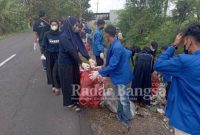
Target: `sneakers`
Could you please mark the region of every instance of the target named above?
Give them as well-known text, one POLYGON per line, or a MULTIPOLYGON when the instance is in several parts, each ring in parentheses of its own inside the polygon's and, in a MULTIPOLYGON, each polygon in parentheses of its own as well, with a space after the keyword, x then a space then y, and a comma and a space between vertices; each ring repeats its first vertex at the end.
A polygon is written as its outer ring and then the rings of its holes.
POLYGON ((72 109, 76 111, 76 112, 80 112, 81 110, 81 108, 77 105, 74 104, 66 106, 68 109, 72 109))
POLYGON ((74 104, 66 106, 68 108, 73 108, 74 106, 74 104))
POLYGON ((72 109, 73 109, 77 112, 80 112, 81 110, 79 106, 75 105, 74 106, 72 109))

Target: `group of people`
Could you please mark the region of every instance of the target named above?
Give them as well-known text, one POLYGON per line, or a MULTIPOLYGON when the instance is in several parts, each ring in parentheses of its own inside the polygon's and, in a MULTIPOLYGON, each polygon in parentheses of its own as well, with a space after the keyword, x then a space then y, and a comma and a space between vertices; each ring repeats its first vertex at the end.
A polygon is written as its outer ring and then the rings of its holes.
POLYGON ((81 111, 78 103, 78 93, 72 97, 73 91, 73 84, 80 85, 80 72, 79 67, 81 67, 85 70, 88 70, 92 66, 93 68, 96 62, 92 59, 90 57, 86 49, 80 36, 79 22, 76 17, 70 17, 66 19, 61 22, 55 19, 53 19, 49 22, 44 11, 40 11, 39 16, 39 20, 36 21, 33 27, 34 35, 34 50, 40 45, 41 54, 41 58, 43 65, 44 71, 48 72, 47 73, 47 83, 52 86, 52 90, 55 94, 59 95, 62 89, 63 99, 63 106, 66 107, 75 109, 75 111, 81 111), (83 62, 79 56, 80 52, 84 58, 85 57, 89 64, 83 62))
POLYGON ((189 134, 196 135, 200 135, 200 99, 199 101, 200 93, 200 60, 200 24, 195 24, 190 26, 182 31, 177 36, 174 42, 168 46, 164 46, 160 49, 164 52, 156 60, 156 53, 158 49, 158 44, 154 40, 149 47, 145 47, 141 50, 139 46, 134 46, 130 48, 125 48, 120 41, 122 36, 118 33, 118 29, 112 25, 105 26, 105 21, 101 19, 97 20, 95 32, 93 34, 92 49, 96 60, 93 60, 86 50, 80 35, 79 20, 75 17, 70 17, 62 21, 62 23, 55 19, 53 19, 49 22, 47 21, 45 12, 41 11, 39 15, 40 19, 35 23, 33 28, 34 34, 34 48, 37 48, 38 44, 40 45, 42 56, 44 70, 47 70, 47 76, 48 84, 52 84, 52 89, 54 93, 59 94, 62 90, 63 98, 63 107, 72 108, 76 111, 80 111, 78 93, 74 94, 74 85, 80 85, 80 67, 85 70, 98 66, 102 68, 97 71, 93 71, 90 75, 90 79, 94 80, 98 77, 109 77, 114 85, 114 88, 118 97, 118 108, 116 117, 125 127, 130 128, 132 118, 130 106, 130 101, 137 102, 140 107, 150 106, 151 94, 151 76, 153 71, 157 71, 161 73, 168 84, 167 96, 166 115, 169 119, 169 123, 176 129, 175 132, 178 135, 189 134), (183 43, 186 53, 175 56, 175 52, 183 43), (79 55, 79 53, 86 59, 87 63, 83 62, 79 55), (106 42, 106 54, 104 51, 104 39, 106 42), (134 62, 133 58, 134 54, 136 57, 134 62), (132 59, 133 65, 131 63, 130 59, 132 59), (140 91, 138 95, 138 90, 140 91))

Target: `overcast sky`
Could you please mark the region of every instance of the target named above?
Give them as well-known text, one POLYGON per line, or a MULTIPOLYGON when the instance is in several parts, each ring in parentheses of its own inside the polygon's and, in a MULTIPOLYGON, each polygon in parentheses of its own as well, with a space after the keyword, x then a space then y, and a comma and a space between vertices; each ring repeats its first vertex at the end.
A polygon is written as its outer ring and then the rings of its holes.
MULTIPOLYGON (((127 0, 99 0, 99 9, 98 12, 109 12, 111 10, 122 9, 124 8, 125 2, 127 0)), ((98 0, 90 0, 91 7, 90 10, 92 10, 95 14, 97 11, 97 2, 98 0)))

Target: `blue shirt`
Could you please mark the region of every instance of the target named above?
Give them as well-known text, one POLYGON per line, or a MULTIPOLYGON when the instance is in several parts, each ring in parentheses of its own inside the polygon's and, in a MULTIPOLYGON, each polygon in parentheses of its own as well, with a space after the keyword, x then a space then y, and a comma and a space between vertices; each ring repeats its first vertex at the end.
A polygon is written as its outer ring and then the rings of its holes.
POLYGON ((163 75, 163 79, 164 83, 170 83, 172 81, 172 77, 170 75, 164 74, 163 75))
POLYGON ((44 37, 43 41, 42 46, 46 51, 53 53, 58 53, 59 51, 59 33, 57 34, 52 34, 49 32, 47 32, 44 37))
POLYGON ((111 45, 109 47, 107 52, 106 63, 106 67, 103 69, 99 71, 100 75, 104 77, 110 77, 113 84, 115 85, 119 84, 123 84, 125 85, 129 83, 132 79, 132 71, 130 62, 130 58, 132 53, 123 47, 121 43, 116 38, 111 45))
POLYGON ((181 54, 176 57, 173 57, 175 50, 173 47, 169 47, 166 52, 163 53, 158 59, 155 63, 154 68, 157 71, 164 73, 164 74, 172 76, 172 80, 171 87, 169 91, 168 99, 166 109, 166 115, 169 119, 170 124, 176 128, 185 132, 189 134, 196 135, 200 135, 200 51, 195 52, 192 54, 181 54))
POLYGON ((101 31, 97 28, 94 33, 93 42, 93 54, 96 56, 100 56, 100 53, 102 53, 104 48, 103 45, 103 35, 101 31))

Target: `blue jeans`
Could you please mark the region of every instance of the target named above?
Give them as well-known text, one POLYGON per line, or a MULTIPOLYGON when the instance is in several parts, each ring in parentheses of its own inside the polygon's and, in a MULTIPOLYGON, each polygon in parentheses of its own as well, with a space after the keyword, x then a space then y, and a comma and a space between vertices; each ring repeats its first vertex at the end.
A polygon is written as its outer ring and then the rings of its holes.
POLYGON ((124 85, 118 84, 120 85, 116 85, 117 93, 118 99, 119 97, 118 102, 118 107, 117 114, 121 121, 125 122, 128 126, 130 126, 132 117, 131 111, 130 108, 131 110, 130 106, 129 93, 128 89, 130 85, 128 84, 129 85, 124 85))

